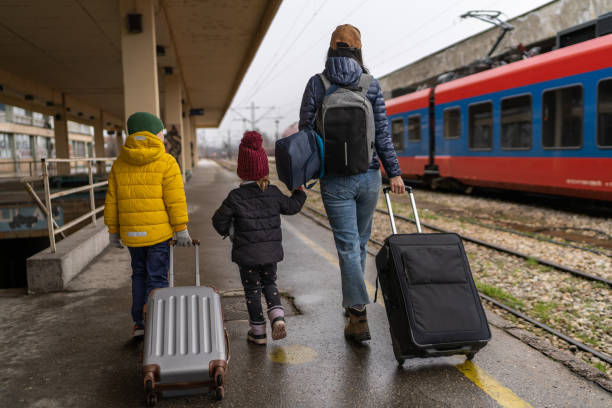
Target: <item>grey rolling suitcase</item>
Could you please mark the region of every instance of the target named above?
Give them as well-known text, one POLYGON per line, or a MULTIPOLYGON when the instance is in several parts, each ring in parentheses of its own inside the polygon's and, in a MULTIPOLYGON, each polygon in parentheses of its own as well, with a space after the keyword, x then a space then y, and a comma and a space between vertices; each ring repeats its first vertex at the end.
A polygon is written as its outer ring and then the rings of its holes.
POLYGON ((173 252, 176 241, 170 241, 170 254, 169 287, 155 290, 151 293, 147 304, 143 359, 143 372, 145 392, 145 399, 147 407, 155 406, 159 397, 212 393, 218 400, 223 399, 227 366, 229 359, 229 344, 227 334, 224 328, 221 298, 215 288, 200 286, 198 249, 200 241, 194 240, 196 273, 196 286, 184 287, 174 287, 173 252))

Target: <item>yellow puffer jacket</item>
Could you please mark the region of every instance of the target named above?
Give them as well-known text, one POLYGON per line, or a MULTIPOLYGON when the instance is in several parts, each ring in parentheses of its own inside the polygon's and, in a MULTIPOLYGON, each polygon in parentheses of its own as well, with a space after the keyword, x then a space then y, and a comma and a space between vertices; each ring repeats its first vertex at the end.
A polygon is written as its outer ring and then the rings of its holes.
POLYGON ((185 229, 188 219, 185 194, 180 169, 174 157, 166 153, 162 141, 150 132, 142 131, 129 136, 110 172, 108 188, 105 201, 104 218, 110 234, 119 232, 123 243, 130 247, 150 246, 170 239, 174 233, 185 229))

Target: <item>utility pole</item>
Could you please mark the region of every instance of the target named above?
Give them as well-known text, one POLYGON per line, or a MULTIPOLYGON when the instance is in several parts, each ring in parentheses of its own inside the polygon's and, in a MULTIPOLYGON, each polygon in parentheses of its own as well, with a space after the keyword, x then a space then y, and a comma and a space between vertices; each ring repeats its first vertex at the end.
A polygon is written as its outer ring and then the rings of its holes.
POLYGON ((277 118, 276 120, 275 118, 276 131, 275 136, 275 140, 278 141, 279 137, 279 124, 280 120, 277 118))
POLYGON ((263 117, 260 119, 270 119, 274 120, 276 128, 275 136, 275 140, 278 140, 279 138, 279 124, 281 119, 283 119, 283 116, 274 116, 270 117, 263 117))
POLYGON ((273 106, 268 108, 263 114, 258 117, 257 118, 255 114, 255 110, 261 109, 267 107, 260 106, 256 106, 254 102, 251 102, 250 106, 244 107, 240 107, 232 108, 232 111, 242 118, 246 127, 247 120, 250 124, 251 130, 255 130, 255 125, 271 111, 276 108, 273 106), (244 115, 238 110, 246 110, 250 110, 250 119, 244 115))
POLYGON ((256 107, 253 101, 252 100, 250 108, 251 110, 251 130, 255 130, 255 109, 259 109, 259 107, 256 107))
POLYGON ((228 159, 231 160, 232 158, 232 152, 231 135, 231 131, 232 130, 228 129, 227 134, 227 151, 228 159))

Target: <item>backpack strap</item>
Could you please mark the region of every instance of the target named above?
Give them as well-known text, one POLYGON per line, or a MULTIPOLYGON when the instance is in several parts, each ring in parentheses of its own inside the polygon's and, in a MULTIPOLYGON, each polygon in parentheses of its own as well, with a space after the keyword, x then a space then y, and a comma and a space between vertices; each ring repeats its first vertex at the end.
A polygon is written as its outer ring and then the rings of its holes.
POLYGON ((325 90, 326 95, 329 88, 330 88, 332 84, 331 83, 323 73, 318 74, 318 75, 321 80, 323 84, 325 89, 325 90))
POLYGON ((363 73, 360 78, 358 85, 361 89, 360 93, 366 98, 369 87, 373 79, 373 76, 369 74, 363 73))
POLYGON ((325 89, 325 93, 324 95, 326 96, 335 92, 340 86, 336 84, 330 82, 327 78, 323 73, 319 74, 318 74, 322 81, 325 89))

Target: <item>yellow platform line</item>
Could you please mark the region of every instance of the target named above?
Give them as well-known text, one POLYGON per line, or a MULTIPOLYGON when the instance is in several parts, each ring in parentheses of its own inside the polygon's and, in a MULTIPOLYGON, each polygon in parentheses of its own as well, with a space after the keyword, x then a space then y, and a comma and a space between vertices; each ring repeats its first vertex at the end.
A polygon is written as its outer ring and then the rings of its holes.
MULTIPOLYGON (((518 397, 514 392, 500 383, 471 361, 467 360, 463 363, 455 366, 460 372, 499 404, 502 408, 533 408, 532 405, 518 397)), ((306 236, 295 227, 289 223, 283 224, 296 236, 318 254, 334 266, 338 266, 338 260, 336 255, 334 255, 317 243, 306 236)), ((366 280, 366 287, 369 295, 373 297, 375 289, 373 285, 366 280)), ((376 302, 384 306, 381 295, 376 302)))
POLYGON ((465 362, 456 366, 456 368, 475 384, 495 400, 501 407, 508 408, 533 408, 532 405, 523 400, 512 391, 500 383, 471 361, 467 360, 465 362))

